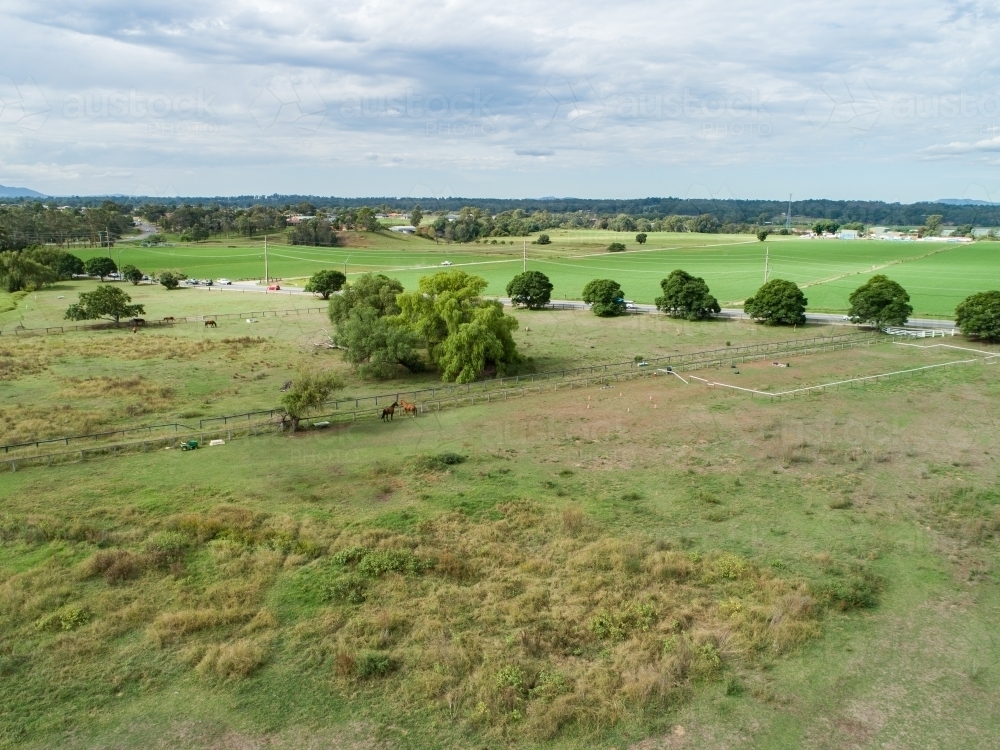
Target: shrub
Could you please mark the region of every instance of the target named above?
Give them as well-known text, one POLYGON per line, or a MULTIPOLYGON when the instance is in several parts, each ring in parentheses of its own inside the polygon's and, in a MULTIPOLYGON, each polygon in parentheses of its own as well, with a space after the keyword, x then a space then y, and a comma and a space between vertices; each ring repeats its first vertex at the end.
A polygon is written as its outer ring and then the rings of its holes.
POLYGON ((537 244, 542 245, 550 244, 551 240, 547 234, 539 234, 539 235, 536 241, 537 244))
POLYGON ((816 598, 842 611, 853 609, 875 607, 878 603, 878 597, 881 587, 881 583, 879 579, 867 571, 861 572, 818 584, 814 588, 814 594, 816 598))
POLYGON ((597 638, 619 641, 624 640, 630 636, 634 631, 647 632, 656 620, 656 611, 651 603, 630 603, 615 610, 604 610, 593 617, 589 625, 591 631, 597 638))
POLYGON ((36 622, 36 629, 46 631, 68 631, 73 630, 89 622, 92 616, 90 611, 84 606, 76 604, 69 604, 42 618, 36 622))
POLYGON ((386 675, 393 671, 396 667, 396 663, 388 654, 381 652, 367 652, 360 655, 356 661, 355 668, 355 674, 360 679, 365 679, 381 677, 386 675))
POLYGON ((611 242, 607 248, 607 252, 622 252, 626 251, 626 247, 623 243, 615 242, 611 242))
POLYGON ((419 467, 428 470, 445 470, 450 467, 464 462, 467 458, 463 455, 452 452, 444 452, 438 454, 427 456, 422 459, 418 462, 419 467))
POLYGON ((331 599, 352 604, 362 604, 366 599, 366 592, 367 584, 363 579, 355 575, 350 575, 336 579, 329 585, 328 594, 331 599))
POLYGON ((197 672, 203 676, 213 676, 224 680, 239 679, 247 677, 263 665, 266 659, 267 652, 263 645, 250 639, 242 639, 232 643, 210 647, 196 667, 197 672))

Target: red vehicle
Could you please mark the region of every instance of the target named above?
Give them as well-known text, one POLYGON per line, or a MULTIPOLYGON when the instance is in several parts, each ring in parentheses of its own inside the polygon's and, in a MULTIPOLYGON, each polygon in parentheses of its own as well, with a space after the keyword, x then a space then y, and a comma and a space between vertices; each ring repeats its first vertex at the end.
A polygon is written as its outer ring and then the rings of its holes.
POLYGON ((267 287, 268 292, 269 291, 279 291, 281 288, 279 284, 272 284, 267 287))

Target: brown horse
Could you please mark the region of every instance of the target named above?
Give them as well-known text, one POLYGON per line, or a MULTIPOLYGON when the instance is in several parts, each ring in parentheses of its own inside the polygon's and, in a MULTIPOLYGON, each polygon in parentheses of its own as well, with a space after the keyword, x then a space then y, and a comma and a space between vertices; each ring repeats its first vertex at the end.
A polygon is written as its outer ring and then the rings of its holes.
POLYGON ((400 405, 394 401, 390 406, 382 410, 381 419, 384 421, 391 421, 394 415, 396 408, 400 405))
POLYGON ((207 320, 203 323, 207 329, 208 327, 215 328, 217 327, 217 324, 215 320, 207 320))
POLYGON ((175 322, 175 318, 171 316, 167 316, 169 317, 164 317, 161 322, 167 323, 171 323, 175 322))
POLYGON ((417 407, 415 403, 408 402, 402 399, 400 404, 404 414, 409 414, 415 417, 417 416, 417 407))

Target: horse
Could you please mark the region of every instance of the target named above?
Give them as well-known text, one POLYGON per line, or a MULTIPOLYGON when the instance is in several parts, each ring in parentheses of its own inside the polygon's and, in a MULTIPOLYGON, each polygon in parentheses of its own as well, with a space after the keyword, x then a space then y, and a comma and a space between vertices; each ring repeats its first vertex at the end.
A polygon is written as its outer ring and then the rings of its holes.
POLYGON ((168 323, 173 323, 175 322, 175 318, 171 316, 167 316, 169 317, 164 317, 161 322, 168 323))
POLYGON ((134 326, 146 326, 146 320, 142 318, 132 318, 130 323, 134 326))
POLYGON ((403 410, 404 414, 410 414, 416 418, 417 412, 417 407, 415 403, 407 402, 406 400, 402 400, 400 405, 403 410))
POLYGON ((212 327, 210 328, 216 328, 217 324, 215 320, 205 320, 204 324, 206 328, 212 327))
POLYGON ((382 410, 381 419, 384 421, 391 421, 394 415, 395 409, 400 405, 394 401, 390 406, 382 410))

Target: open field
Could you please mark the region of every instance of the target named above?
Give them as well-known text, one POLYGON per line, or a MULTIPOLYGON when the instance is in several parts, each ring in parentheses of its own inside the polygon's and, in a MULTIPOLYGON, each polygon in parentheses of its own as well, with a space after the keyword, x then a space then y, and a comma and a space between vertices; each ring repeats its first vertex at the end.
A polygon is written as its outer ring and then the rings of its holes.
MULTIPOLYGON (((527 245, 528 267, 546 273, 553 280, 555 299, 579 299, 583 286, 593 278, 612 277, 621 284, 629 299, 649 304, 660 294, 659 281, 677 267, 705 278, 722 305, 738 305, 758 288, 763 279, 765 245, 770 251, 771 278, 786 278, 806 287, 812 311, 846 311, 848 295, 872 273, 885 273, 900 281, 910 292, 916 315, 950 317, 956 304, 971 293, 1000 287, 997 243, 956 244, 924 242, 847 241, 805 240, 775 236, 762 243, 747 235, 716 235, 652 233, 640 249, 632 235, 605 231, 549 230, 551 245, 527 245), (612 241, 625 241, 629 252, 610 255, 602 251, 612 241)), ((506 245, 435 245, 427 239, 381 233, 373 235, 351 233, 348 247, 322 248, 269 244, 269 269, 272 276, 284 278, 305 277, 322 267, 348 268, 349 275, 374 270, 399 278, 408 289, 414 287, 419 277, 446 260, 490 281, 489 294, 503 295, 507 282, 523 268, 521 238, 505 238, 506 245)), ((128 248, 120 256, 144 270, 179 268, 194 277, 258 278, 263 276, 263 240, 234 239, 158 248, 128 248)), ((85 258, 103 252, 96 249, 81 253, 85 258)))
MULTIPOLYGON (((191 453, 169 451, 0 475, 0 745, 12 747, 537 747, 694 748, 993 747, 999 728, 1000 650, 993 627, 1000 603, 997 402, 1000 368, 977 365, 776 404, 661 378, 533 396, 527 399, 287 437, 259 437, 191 453)), ((737 378, 772 389, 941 361, 946 352, 885 345, 794 359, 790 369, 747 363, 737 378)))
MULTIPOLYGON (((378 383, 360 381, 337 351, 316 349, 331 329, 325 313, 262 318, 250 325, 244 318, 220 320, 216 330, 197 323, 145 329, 136 334, 124 329, 26 337, 8 335, 18 323, 28 328, 62 324, 61 313, 78 292, 94 288, 98 282, 76 280, 24 297, 13 311, 0 316, 0 445, 115 429, 177 422, 197 426, 199 419, 278 406, 281 386, 302 368, 319 366, 339 372, 348 385, 341 397, 354 398, 442 384, 437 375, 430 372, 378 383)), ((700 324, 647 315, 601 320, 587 311, 518 311, 519 329, 515 334, 520 350, 531 359, 524 370, 538 372, 611 363, 710 349, 835 334, 851 329, 811 325, 792 330, 723 320, 700 324)), ((147 317, 222 314, 268 309, 322 308, 323 301, 305 296, 219 293, 190 289, 167 291, 157 286, 125 286, 135 301, 147 305, 147 317)))

